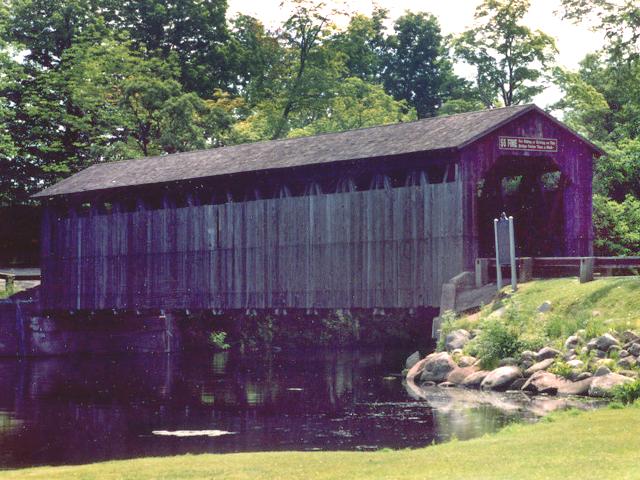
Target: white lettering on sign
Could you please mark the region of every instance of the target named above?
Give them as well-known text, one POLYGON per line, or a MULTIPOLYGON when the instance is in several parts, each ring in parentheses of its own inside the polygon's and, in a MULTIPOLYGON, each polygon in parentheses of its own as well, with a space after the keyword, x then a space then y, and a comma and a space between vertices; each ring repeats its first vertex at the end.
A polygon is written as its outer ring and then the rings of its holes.
POLYGON ((552 152, 558 152, 558 139, 539 138, 519 137, 506 137, 500 136, 498 144, 500 149, 521 150, 552 152))

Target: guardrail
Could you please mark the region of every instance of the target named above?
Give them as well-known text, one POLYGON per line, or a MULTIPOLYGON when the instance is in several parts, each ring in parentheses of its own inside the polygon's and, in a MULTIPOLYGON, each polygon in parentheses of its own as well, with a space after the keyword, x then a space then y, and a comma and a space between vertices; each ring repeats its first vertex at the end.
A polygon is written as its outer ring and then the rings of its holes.
MULTIPOLYGON (((636 275, 640 273, 640 257, 518 257, 516 258, 518 281, 523 282, 531 280, 534 276, 538 278, 548 278, 556 276, 578 275, 581 283, 592 281, 596 272, 603 276, 611 276, 615 273, 624 273, 636 275)), ((482 286, 490 281, 490 273, 496 266, 495 258, 478 258, 476 262, 476 286, 482 286)))
POLYGON ((14 289, 16 281, 27 281, 40 280, 40 275, 33 273, 14 273, 0 272, 0 280, 5 280, 5 292, 12 292, 14 289))

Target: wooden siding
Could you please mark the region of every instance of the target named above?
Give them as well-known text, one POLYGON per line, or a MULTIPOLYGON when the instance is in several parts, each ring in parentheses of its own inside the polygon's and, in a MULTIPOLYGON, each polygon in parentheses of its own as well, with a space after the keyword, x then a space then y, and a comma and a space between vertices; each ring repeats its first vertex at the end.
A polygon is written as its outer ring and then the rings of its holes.
POLYGON ((463 269, 463 237, 462 182, 454 182, 397 188, 173 208, 166 204, 160 209, 149 210, 140 205, 132 212, 120 211, 117 204, 109 214, 94 210, 83 216, 72 210, 70 215, 58 218, 48 208, 43 219, 42 297, 43 307, 48 310, 152 309, 403 308, 439 305, 441 285, 463 269))

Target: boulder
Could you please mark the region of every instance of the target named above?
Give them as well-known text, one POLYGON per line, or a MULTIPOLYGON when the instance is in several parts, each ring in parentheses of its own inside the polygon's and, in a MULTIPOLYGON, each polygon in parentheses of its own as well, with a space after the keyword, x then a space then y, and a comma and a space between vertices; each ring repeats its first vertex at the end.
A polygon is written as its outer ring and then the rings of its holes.
POLYGON ((619 352, 619 358, 625 358, 631 355, 630 354, 626 349, 624 349, 619 352))
POLYGON ((548 300, 546 300, 539 306, 537 310, 541 313, 545 313, 551 311, 552 309, 552 302, 548 300))
POLYGON ((425 358, 419 361, 412 367, 411 367, 407 373, 406 377, 407 381, 409 381, 413 382, 416 377, 420 376, 422 372, 427 361, 428 357, 425 358))
POLYGON ((462 381, 461 386, 468 388, 479 388, 484 379, 489 375, 489 371, 480 370, 476 372, 469 375, 462 381))
POLYGON ((554 359, 562 353, 560 351, 551 347, 545 347, 543 348, 537 352, 536 356, 536 360, 539 362, 546 359, 554 359))
POLYGON ((474 357, 470 356, 463 356, 459 358, 457 363, 459 367, 468 367, 474 365, 477 361, 478 360, 474 357))
POLYGON ((419 351, 416 351, 408 357, 405 361, 405 369, 410 370, 413 366, 419 362, 421 358, 420 353, 419 351))
POLYGON ((596 358, 603 359, 605 359, 607 355, 605 351, 598 349, 597 350, 596 348, 595 353, 596 358))
POLYGON ((522 362, 529 361, 534 361, 536 356, 535 352, 528 350, 526 350, 521 353, 520 357, 520 361, 522 362))
POLYGON ((451 332, 445 337, 445 349, 449 352, 457 349, 461 349, 467 344, 471 337, 470 333, 466 330, 462 329, 458 329, 451 332))
POLYGON ((620 370, 618 373, 627 377, 634 379, 638 378, 640 376, 640 372, 639 372, 636 370, 620 370))
POLYGON ((525 370, 524 373, 525 377, 528 377, 539 371, 545 370, 551 366, 554 362, 556 358, 548 358, 536 363, 530 367, 525 370))
POLYGON ((623 332, 622 337, 625 342, 632 343, 639 342, 640 344, 640 337, 637 333, 630 330, 626 330, 628 331, 623 332))
POLYGON ((591 384, 594 378, 590 376, 585 378, 577 380, 573 382, 568 382, 564 384, 559 387, 557 393, 560 395, 580 395, 584 396, 588 395, 591 384))
POLYGON ((613 346, 619 346, 618 340, 610 334, 607 333, 595 339, 595 347, 599 350, 606 352, 613 346))
POLYGON ((553 395, 557 393, 560 388, 571 383, 571 382, 560 376, 542 370, 534 373, 525 383, 522 387, 522 390, 531 392, 535 394, 548 394, 553 395))
POLYGON ((519 368, 514 366, 503 366, 505 367, 500 367, 490 372, 484 379, 481 384, 481 389, 492 390, 506 390, 516 379, 521 377, 522 374, 519 368))
POLYGON ((568 337, 564 345, 565 349, 569 350, 570 349, 574 349, 578 346, 580 342, 580 338, 576 335, 571 335, 573 336, 568 337))
POLYGON ((501 359, 499 362, 499 366, 516 366, 518 365, 518 361, 514 358, 510 357, 508 357, 501 359))
POLYGON ((589 372, 583 372, 578 375, 577 376, 575 380, 577 382, 588 379, 593 377, 593 374, 589 372))
POLYGON ((632 356, 628 356, 619 360, 617 363, 618 366, 624 369, 630 369, 634 368, 637 364, 637 363, 636 359, 632 356))
POLYGON ((441 352, 428 355, 425 359, 426 360, 419 379, 423 382, 432 381, 437 383, 445 381, 450 372, 456 368, 457 366, 451 357, 447 352, 441 352))
POLYGON ((636 357, 640 357, 640 342, 635 342, 637 343, 633 343, 628 347, 627 351, 628 350, 630 354, 636 357))
POLYGON ((517 391, 521 390, 525 383, 526 383, 527 379, 520 377, 513 381, 508 390, 517 391))
POLYGON ((467 367, 458 367, 451 371, 447 377, 447 381, 456 384, 460 384, 470 375, 478 371, 480 368, 473 366, 469 366, 467 367))
POLYGON ((610 373, 608 374, 594 377, 589 388, 589 395, 595 397, 607 397, 611 395, 611 390, 615 387, 632 381, 632 379, 628 377, 614 373, 610 373))
POLYGON ((584 368, 584 362, 578 359, 574 359, 567 361, 567 365, 573 369, 580 369, 584 368))
POLYGON ((611 373, 611 371, 608 367, 604 366, 599 366, 594 373, 593 377, 598 377, 607 375, 611 373))

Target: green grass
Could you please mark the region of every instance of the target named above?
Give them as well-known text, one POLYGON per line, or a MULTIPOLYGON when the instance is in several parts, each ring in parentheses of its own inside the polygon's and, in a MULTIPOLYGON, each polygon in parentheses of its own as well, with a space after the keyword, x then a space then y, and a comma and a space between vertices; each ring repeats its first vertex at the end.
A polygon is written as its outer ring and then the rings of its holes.
POLYGON ((416 479, 424 480, 487 479, 531 480, 536 479, 640 479, 640 437, 635 426, 640 425, 640 408, 633 406, 620 409, 609 409, 580 413, 571 411, 553 415, 537 425, 513 425, 496 434, 464 442, 457 441, 416 450, 367 452, 251 453, 219 455, 193 455, 162 458, 150 458, 68 467, 48 467, 0 472, 0 479, 45 479, 49 480, 112 479, 181 479, 212 478, 256 480, 261 479, 416 479))

